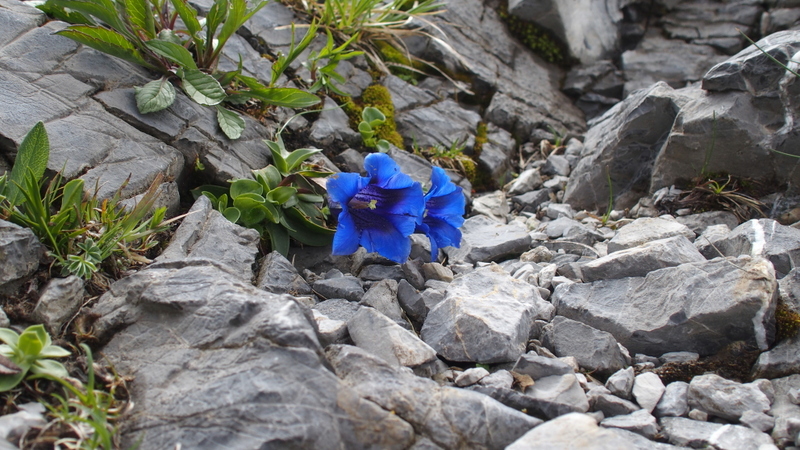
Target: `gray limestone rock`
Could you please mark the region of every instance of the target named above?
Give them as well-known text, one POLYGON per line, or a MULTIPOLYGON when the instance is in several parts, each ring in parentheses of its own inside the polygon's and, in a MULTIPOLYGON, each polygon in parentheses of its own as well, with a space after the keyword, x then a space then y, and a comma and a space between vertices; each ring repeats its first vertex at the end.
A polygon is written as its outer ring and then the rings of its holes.
POLYGON ((686 263, 706 261, 704 257, 686 237, 681 235, 650 241, 635 247, 616 251, 593 261, 577 265, 577 269, 583 282, 590 282, 607 279, 615 279, 629 277, 645 277, 649 272, 667 267, 671 267, 686 263))
POLYGON ((173 236, 169 245, 155 261, 155 264, 168 264, 173 261, 213 261, 236 276, 250 282, 253 277, 253 269, 260 239, 259 233, 252 229, 244 228, 229 221, 220 213, 213 208, 209 199, 200 195, 173 236))
POLYGON ((556 1, 510 0, 508 6, 509 13, 548 29, 565 42, 571 55, 584 64, 592 63, 613 55, 618 51, 620 35, 618 27, 623 18, 621 7, 618 1, 596 0, 572 1, 568 2, 556 1))
POLYGON ((75 316, 83 305, 83 298, 85 294, 84 281, 78 277, 71 275, 65 278, 52 278, 42 290, 32 313, 34 320, 43 323, 51 335, 59 335, 62 326, 75 316))
POLYGON ((575 375, 570 373, 562 375, 553 375, 541 378, 532 386, 527 388, 524 395, 533 399, 537 406, 536 411, 549 419, 573 412, 586 413, 589 409, 589 402, 575 375))
POLYGON ((683 236, 690 240, 694 240, 695 234, 687 227, 674 220, 659 218, 639 218, 619 229, 617 233, 608 243, 608 252, 611 253, 618 251, 635 247, 655 240, 664 239, 675 236, 683 236))
POLYGON ((391 411, 394 416, 412 425, 416 434, 444 448, 503 448, 532 428, 539 425, 541 421, 505 406, 489 397, 468 390, 442 387, 432 380, 421 378, 392 366, 355 347, 341 346, 332 346, 327 349, 327 357, 343 384, 355 391, 363 398, 387 411, 391 411))
POLYGON ((730 256, 749 255, 754 257, 759 256, 766 258, 772 263, 779 278, 789 273, 795 265, 795 261, 800 261, 800 230, 779 224, 777 221, 769 219, 753 219, 738 226, 723 238, 713 239, 709 242, 701 242, 699 250, 709 259, 719 256, 730 256))
POLYGON ((423 148, 441 145, 448 147, 453 143, 464 143, 475 136, 478 124, 481 120, 480 115, 474 112, 463 108, 452 100, 447 99, 433 105, 397 113, 395 117, 398 132, 405 138, 409 147, 413 142, 423 148))
POLYGON ((738 218, 732 213, 728 211, 708 211, 695 214, 691 214, 686 216, 679 216, 675 218, 676 221, 688 227, 694 233, 699 236, 705 231, 707 227, 714 225, 723 224, 727 225, 731 229, 736 228, 739 224, 738 218))
POLYGON ((649 412, 653 411, 663 395, 665 391, 665 387, 659 376, 651 372, 647 372, 639 374, 635 378, 632 393, 635 400, 641 407, 649 412))
POLYGON ((711 446, 720 450, 747 450, 757 448, 762 445, 769 445, 774 444, 769 435, 738 425, 725 425, 707 422, 703 422, 677 417, 662 417, 660 421, 662 433, 671 444, 696 448, 701 448, 705 446, 711 446))
POLYGON ((269 292, 277 294, 287 293, 293 295, 307 295, 311 293, 311 288, 298 272, 296 268, 282 255, 278 251, 273 251, 262 259, 256 281, 256 286, 269 292))
POLYGON ((659 430, 655 417, 651 415, 648 411, 642 409, 627 415, 619 415, 603 419, 600 423, 600 426, 611 428, 616 428, 631 431, 651 439, 655 438, 659 430))
POLYGON ((40 428, 44 427, 48 422, 45 417, 45 406, 39 403, 26 403, 17 406, 18 410, 17 412, 0 416, 0 437, 2 437, 2 442, 0 442, 0 449, 5 450, 14 450, 18 448, 10 442, 19 442, 23 436, 24 436, 35 427, 40 428))
POLYGON ((657 417, 671 416, 678 417, 684 416, 689 412, 688 399, 688 394, 689 384, 682 381, 674 381, 666 386, 665 390, 653 413, 657 417))
POLYGON ((493 93, 490 104, 486 111, 484 119, 512 132, 519 141, 527 140, 533 128, 546 128, 546 123, 557 129, 579 130, 585 126, 582 114, 559 89, 562 73, 533 55, 511 36, 493 6, 479 0, 466 0, 457 2, 449 2, 445 13, 433 19, 449 38, 448 42, 457 54, 432 41, 420 45, 419 55, 430 61, 439 61, 455 72, 463 70, 474 77, 479 92, 493 93))
POLYGON ((779 296, 781 301, 792 311, 800 314, 800 270, 794 268, 784 277, 779 280, 779 296))
POLYGON ((123 445, 129 445, 141 438, 141 449, 160 449, 174 447, 177 443, 194 448, 217 448, 221 441, 237 449, 291 444, 319 448, 360 447, 367 443, 401 448, 410 444, 414 433, 409 424, 361 398, 341 383, 328 369, 309 314, 289 297, 267 293, 215 267, 211 263, 194 260, 165 262, 160 268, 150 268, 118 281, 101 298, 92 311, 101 317, 95 325, 98 335, 110 340, 103 352, 120 372, 136 377, 137 382, 130 392, 138 407, 128 418, 129 427, 123 435, 123 445))
POLYGON ((794 403, 789 395, 792 390, 800 388, 800 375, 796 373, 785 377, 773 379, 772 384, 775 390, 775 397, 769 414, 776 420, 771 435, 777 445, 781 446, 796 445, 796 435, 797 431, 792 422, 800 419, 800 405, 794 403))
POLYGON ((552 154, 547 157, 545 164, 541 168, 542 173, 546 175, 552 175, 569 176, 571 170, 569 161, 562 155, 552 154))
POLYGON ((688 403, 690 408, 699 409, 710 415, 737 422, 745 411, 752 411, 762 413, 769 411, 771 402, 763 392, 752 383, 744 384, 725 379, 715 374, 709 374, 694 377, 689 385, 688 396, 688 403))
POLYGON ((610 417, 620 415, 626 415, 642 408, 632 402, 624 399, 610 393, 609 390, 602 386, 590 389, 587 394, 592 411, 599 411, 603 413, 605 417, 610 417))
POLYGON ((632 278, 561 285, 556 288, 552 299, 558 314, 610 333, 624 346, 633 353, 657 355, 672 351, 692 351, 702 355, 714 354, 730 343, 739 340, 745 340, 766 351, 773 338, 774 326, 773 317, 777 294, 777 285, 770 262, 760 258, 741 257, 734 259, 716 259, 708 262, 684 264, 651 272, 645 278, 632 278))
POLYGON ((320 343, 324 347, 334 344, 348 344, 353 342, 349 338, 349 333, 346 321, 340 320, 330 318, 317 309, 312 309, 312 313, 316 326, 320 343))
POLYGON ((395 280, 385 279, 372 285, 360 300, 360 304, 372 307, 397 324, 406 329, 410 329, 409 323, 405 320, 399 303, 397 298, 398 284, 395 280))
POLYGON ((690 83, 697 82, 703 79, 704 74, 716 64, 725 60, 725 56, 709 45, 687 43, 681 40, 667 39, 660 35, 658 31, 654 30, 645 36, 635 49, 623 52, 621 58, 621 68, 629 81, 625 83, 624 95, 628 96, 638 89, 645 89, 657 82, 665 82, 675 88, 681 88, 690 83))
POLYGON ((412 321, 414 323, 421 326, 427 316, 428 310, 422 297, 418 291, 405 280, 401 280, 398 284, 397 293, 397 299, 402 309, 412 321))
POLYGON ((662 82, 635 94, 618 104, 598 119, 586 134, 581 160, 571 173, 563 201, 577 209, 596 210, 606 210, 609 190, 607 175, 611 178, 615 199, 629 192, 646 193, 649 188, 653 163, 680 109, 691 97, 691 93, 674 90, 662 82))
POLYGON ((533 191, 542 185, 542 180, 541 173, 539 169, 527 169, 520 173, 518 177, 513 180, 508 186, 507 194, 510 196, 521 195, 533 191))
POLYGON ((577 413, 570 413, 549 421, 533 429, 509 446, 506 450, 565 450, 577 448, 591 450, 635 450, 635 446, 620 435, 611 430, 599 427, 595 419, 588 415, 577 413))
POLYGON ((390 74, 385 77, 382 83, 390 92, 393 104, 396 112, 400 112, 428 105, 434 102, 437 98, 429 92, 390 74))
POLYGON ((39 261, 43 254, 44 248, 30 229, 24 228, 10 222, 0 220, 0 258, 3 262, 0 266, 0 289, 14 288, 17 283, 34 273, 39 265, 39 261))
POLYGON ((317 280, 312 285, 312 291, 326 299, 343 298, 350 301, 357 302, 361 301, 365 293, 362 283, 360 279, 352 276, 341 276, 341 277, 317 280))
POLYGON ((374 308, 362 307, 346 322, 349 333, 355 345, 373 354, 394 365, 409 367, 422 375, 432 375, 429 371, 436 360, 436 352, 414 334, 400 326, 374 308))
POLYGON ((703 76, 703 89, 716 92, 722 92, 731 90, 746 91, 758 96, 773 92, 785 73, 783 68, 771 61, 770 56, 785 64, 791 59, 800 48, 800 36, 796 30, 778 32, 765 37, 756 43, 763 51, 753 46, 748 47, 726 61, 715 66, 703 76))
POLYGON ((592 372, 596 372, 601 375, 609 375, 627 366, 625 358, 616 341, 612 335, 606 332, 595 329, 590 326, 561 316, 556 316, 551 323, 545 326, 542 331, 542 344, 552 350, 554 354, 560 357, 571 356, 576 358, 580 366, 592 372))
POLYGON ((451 283, 444 299, 430 310, 421 331, 422 339, 431 346, 444 358, 453 361, 468 361, 482 363, 513 362, 524 352, 533 321, 540 318, 548 320, 552 317, 553 307, 541 298, 533 286, 513 278, 498 266, 492 265, 461 276, 451 283))
POLYGON ((561 360, 538 355, 534 353, 528 353, 520 356, 511 370, 516 373, 530 376, 534 380, 555 375, 573 374, 573 368, 561 360))
POLYGON ((753 376, 760 378, 773 378, 789 376, 800 371, 800 334, 780 342, 768 351, 761 353, 753 367, 753 376))
POLYGON ((631 399, 632 391, 635 375, 633 367, 626 367, 628 368, 620 369, 609 377, 604 386, 613 394, 625 399, 631 399))
POLYGON ((463 261, 472 263, 481 262, 500 261, 505 258, 519 255, 530 249, 531 239, 526 228, 518 223, 503 224, 484 216, 475 216, 466 220, 462 228, 462 242, 460 248, 447 247, 444 252, 449 256, 451 262, 463 261))
POLYGON ((741 424, 749 427, 757 431, 768 433, 772 430, 775 424, 775 419, 765 413, 749 410, 743 412, 739 420, 741 424))
POLYGON ((459 387, 464 387, 476 384, 489 375, 489 371, 484 368, 480 367, 471 368, 459 373, 456 377, 454 381, 455 385, 459 387))
POLYGON ((324 147, 328 147, 332 145, 335 140, 341 140, 350 145, 355 146, 360 145, 361 136, 356 132, 349 128, 349 117, 334 100, 326 97, 324 103, 320 118, 314 122, 309 133, 310 139, 317 144, 324 147))

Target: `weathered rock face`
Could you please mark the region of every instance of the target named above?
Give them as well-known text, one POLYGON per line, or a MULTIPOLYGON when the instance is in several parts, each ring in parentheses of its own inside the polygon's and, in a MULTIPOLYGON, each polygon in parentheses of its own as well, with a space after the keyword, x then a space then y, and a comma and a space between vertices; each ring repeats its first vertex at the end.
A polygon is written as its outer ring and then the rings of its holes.
POLYGON ((677 91, 660 82, 646 90, 640 91, 618 104, 597 120, 587 133, 580 161, 571 174, 563 200, 574 207, 593 210, 606 208, 609 195, 608 177, 616 200, 631 192, 643 194, 649 189, 653 164, 672 127, 673 122, 679 111, 696 93, 689 91, 677 91))
POLYGON ((615 0, 586 0, 552 1, 510 0, 508 7, 510 13, 551 31, 567 44, 571 55, 584 64, 589 64, 613 55, 619 47, 619 32, 617 27, 622 18, 619 2, 615 0))
POLYGON ((445 299, 429 312, 421 331, 422 339, 431 346, 444 358, 453 361, 468 361, 482 363, 513 362, 524 352, 533 320, 537 318, 551 319, 554 307, 542 299, 535 287, 513 278, 497 266, 491 266, 473 272, 454 281, 447 290, 445 299))
POLYGON ((0 219, 0 261, 4 262, 0 267, 0 294, 5 289, 13 289, 18 282, 31 275, 38 267, 44 249, 31 230, 0 219))
POLYGON ((732 341, 745 340, 765 351, 774 337, 774 310, 777 297, 777 284, 771 264, 760 258, 741 257, 734 259, 718 259, 703 263, 693 263, 657 270, 642 278, 635 277, 596 282, 589 284, 577 283, 558 286, 552 297, 558 314, 584 323, 610 333, 631 352, 656 355, 671 351, 693 351, 703 355, 714 354, 732 341))

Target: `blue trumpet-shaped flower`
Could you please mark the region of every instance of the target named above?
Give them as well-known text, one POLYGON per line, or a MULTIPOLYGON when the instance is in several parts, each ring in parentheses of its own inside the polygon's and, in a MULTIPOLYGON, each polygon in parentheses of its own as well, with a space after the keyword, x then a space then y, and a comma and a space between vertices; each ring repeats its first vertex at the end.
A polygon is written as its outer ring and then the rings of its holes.
POLYGON ((422 224, 418 224, 417 231, 425 234, 429 237, 431 246, 431 260, 435 261, 438 255, 438 248, 449 246, 459 247, 462 235, 459 229, 464 224, 465 197, 461 188, 453 183, 442 168, 433 167, 431 178, 431 188, 424 197, 425 203, 425 209, 422 224))
POLYGON ((363 177, 354 173, 342 173, 333 175, 328 179, 327 188, 333 208, 341 208, 338 218, 338 226, 333 241, 333 254, 342 255, 354 253, 360 245, 370 252, 377 252, 388 259, 401 263, 406 261, 410 253, 411 245, 409 237, 421 221, 425 203, 420 183, 414 181, 407 175, 402 173, 397 165, 388 155, 381 153, 367 155, 364 165, 369 176, 363 177))

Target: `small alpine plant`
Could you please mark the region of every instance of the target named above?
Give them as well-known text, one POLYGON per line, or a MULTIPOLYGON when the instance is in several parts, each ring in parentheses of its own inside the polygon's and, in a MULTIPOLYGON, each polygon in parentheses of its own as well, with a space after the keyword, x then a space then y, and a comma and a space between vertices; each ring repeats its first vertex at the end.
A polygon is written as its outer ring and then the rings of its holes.
POLYGON ((385 153, 374 153, 365 157, 365 166, 368 176, 363 177, 355 173, 341 173, 332 175, 328 180, 327 185, 331 209, 340 211, 338 215, 338 225, 333 241, 333 255, 344 255, 354 253, 360 245, 370 252, 376 252, 395 262, 402 263, 406 261, 411 251, 410 235, 416 232, 425 233, 431 241, 432 260, 435 260, 439 248, 450 245, 459 247, 461 238, 459 228, 463 223, 465 201, 462 189, 453 184, 441 168, 435 167, 432 173, 432 185, 427 194, 423 194, 422 185, 401 172, 397 164, 385 153))

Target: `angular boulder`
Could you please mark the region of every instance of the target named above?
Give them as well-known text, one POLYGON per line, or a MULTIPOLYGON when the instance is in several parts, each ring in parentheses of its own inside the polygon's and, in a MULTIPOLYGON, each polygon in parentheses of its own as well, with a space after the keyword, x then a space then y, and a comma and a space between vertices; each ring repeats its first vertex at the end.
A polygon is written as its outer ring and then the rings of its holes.
POLYGON ((713 260, 709 262, 684 264, 651 272, 645 277, 635 277, 589 283, 564 284, 557 287, 552 300, 558 314, 610 333, 631 352, 654 355, 675 351, 691 351, 704 355, 712 355, 733 341, 744 340, 765 351, 774 339, 774 311, 777 299, 777 284, 772 265, 762 258, 740 257, 713 260))

